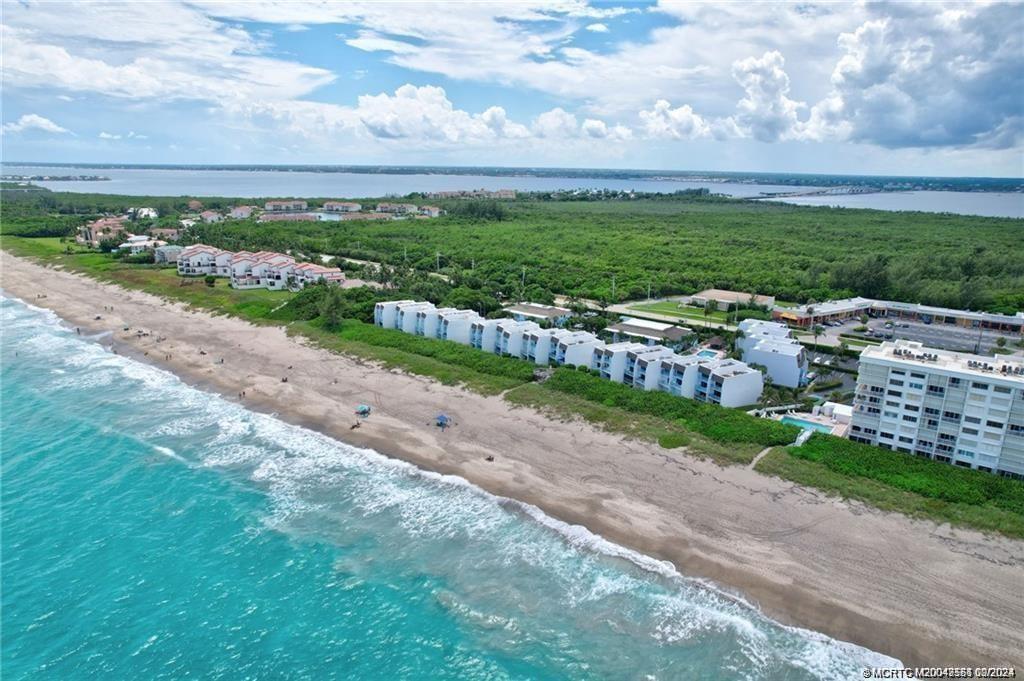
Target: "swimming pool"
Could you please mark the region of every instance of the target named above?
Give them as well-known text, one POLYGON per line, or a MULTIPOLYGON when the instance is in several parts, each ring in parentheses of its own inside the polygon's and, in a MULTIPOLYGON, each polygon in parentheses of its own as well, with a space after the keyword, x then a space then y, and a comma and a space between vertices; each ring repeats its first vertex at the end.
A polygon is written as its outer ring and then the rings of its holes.
POLYGON ((705 349, 707 350, 702 350, 697 353, 698 358, 699 357, 714 358, 718 356, 718 353, 715 351, 705 349))
POLYGON ((809 429, 828 434, 829 434, 833 431, 831 426, 805 420, 789 416, 783 416, 780 421, 787 424, 794 425, 806 430, 809 429))

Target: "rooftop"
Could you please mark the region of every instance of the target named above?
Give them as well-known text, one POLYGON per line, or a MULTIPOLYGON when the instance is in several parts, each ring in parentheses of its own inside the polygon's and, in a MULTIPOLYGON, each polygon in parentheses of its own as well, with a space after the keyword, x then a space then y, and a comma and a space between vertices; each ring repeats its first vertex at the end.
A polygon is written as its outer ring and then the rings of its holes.
POLYGON ((610 332, 623 334, 629 336, 657 340, 679 341, 694 334, 691 330, 682 328, 671 324, 638 319, 627 318, 621 322, 609 326, 605 330, 610 332))
POLYGON ((572 314, 570 309, 564 308, 554 306, 532 303, 519 303, 505 307, 505 312, 543 319, 555 319, 572 314))
POLYGON ((770 296, 757 295, 746 292, 740 292, 717 289, 708 289, 703 291, 693 294, 692 298, 704 298, 711 299, 722 302, 735 303, 748 303, 752 297, 755 303, 763 305, 769 305, 774 303, 774 298, 770 296))
POLYGON ((929 369, 941 369, 949 371, 993 378, 1005 378, 1018 382, 1024 387, 1024 359, 1017 357, 989 356, 935 349, 927 347, 919 342, 901 339, 893 341, 887 341, 878 346, 866 347, 861 354, 861 362, 871 359, 881 359, 916 365, 929 369))

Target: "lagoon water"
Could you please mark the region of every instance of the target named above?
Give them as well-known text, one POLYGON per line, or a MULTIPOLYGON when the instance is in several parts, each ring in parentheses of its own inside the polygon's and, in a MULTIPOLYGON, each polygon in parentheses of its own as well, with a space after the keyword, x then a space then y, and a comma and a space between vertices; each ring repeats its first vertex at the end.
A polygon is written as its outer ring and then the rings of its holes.
POLYGON ((896 664, 883 656, 810 632, 779 625, 750 606, 654 561, 549 518, 535 509, 489 495, 458 479, 438 476, 293 426, 184 384, 169 373, 116 354, 64 327, 54 315, 10 298, 2 298, 2 666, 5 679, 296 678, 437 679, 860 679, 862 666, 896 664))
MULTIPOLYGON (((109 177, 111 181, 40 181, 35 184, 57 191, 145 196, 215 196, 249 198, 278 197, 316 198, 347 198, 401 196, 414 192, 474 189, 515 189, 519 191, 542 191, 593 188, 669 193, 685 189, 706 188, 711 192, 745 198, 780 192, 808 191, 816 188, 751 183, 657 179, 631 180, 604 178, 419 174, 372 174, 299 171, 180 169, 46 167, 6 165, 2 172, 19 175, 97 175, 109 177)), ((1024 193, 918 191, 852 195, 797 197, 777 200, 804 205, 817 205, 901 211, 944 212, 979 216, 1024 218, 1024 193)))

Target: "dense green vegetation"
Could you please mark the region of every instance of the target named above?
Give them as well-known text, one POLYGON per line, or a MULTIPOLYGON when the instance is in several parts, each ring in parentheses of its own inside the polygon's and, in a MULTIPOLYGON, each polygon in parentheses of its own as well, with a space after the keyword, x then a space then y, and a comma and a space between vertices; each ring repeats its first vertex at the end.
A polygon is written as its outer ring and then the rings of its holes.
POLYGON ((837 494, 845 498, 859 500, 881 509, 987 531, 996 531, 1012 537, 1024 538, 1023 485, 1016 481, 865 445, 816 433, 803 447, 775 448, 755 465, 758 471, 837 494))
MULTIPOLYGON (((648 285, 655 295, 686 294, 710 286, 770 295, 789 301, 821 300, 855 294, 963 308, 1011 312, 1024 308, 1024 220, 813 207, 682 196, 654 199, 589 202, 525 200, 510 202, 453 200, 440 203, 450 214, 439 219, 384 222, 257 223, 243 220, 196 226, 188 239, 231 249, 260 248, 337 255, 383 263, 393 269, 440 270, 461 287, 478 295, 534 298, 543 301, 560 294, 612 301, 647 297, 648 285)), ((58 216, 86 216, 145 204, 161 210, 161 225, 186 208, 188 197, 124 197, 89 194, 4 191, 4 233, 28 235, 40 223, 67 234, 68 223, 49 219, 58 216)), ((224 208, 237 202, 227 198, 203 198, 207 207, 224 208)))

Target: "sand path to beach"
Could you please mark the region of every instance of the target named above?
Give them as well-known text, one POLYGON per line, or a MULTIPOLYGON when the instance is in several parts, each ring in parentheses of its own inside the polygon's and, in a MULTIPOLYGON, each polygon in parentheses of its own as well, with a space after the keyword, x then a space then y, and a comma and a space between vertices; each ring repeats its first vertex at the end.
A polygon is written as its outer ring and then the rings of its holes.
POLYGON ((6 293, 51 310, 84 332, 111 331, 115 348, 171 370, 190 383, 236 400, 243 389, 247 406, 439 472, 460 475, 490 492, 532 503, 554 517, 586 527, 612 541, 674 563, 685 575, 709 579, 759 605, 770 616, 897 657, 910 665, 1024 665, 1024 542, 907 518, 838 499, 739 466, 725 467, 598 430, 583 422, 558 422, 526 408, 513 408, 498 397, 485 397, 304 345, 277 327, 256 327, 238 319, 213 316, 147 295, 1 254, 0 283, 6 293), (357 403, 371 403, 375 413, 361 428, 349 430, 357 403), (442 411, 452 415, 459 425, 441 434, 432 417, 442 411))

